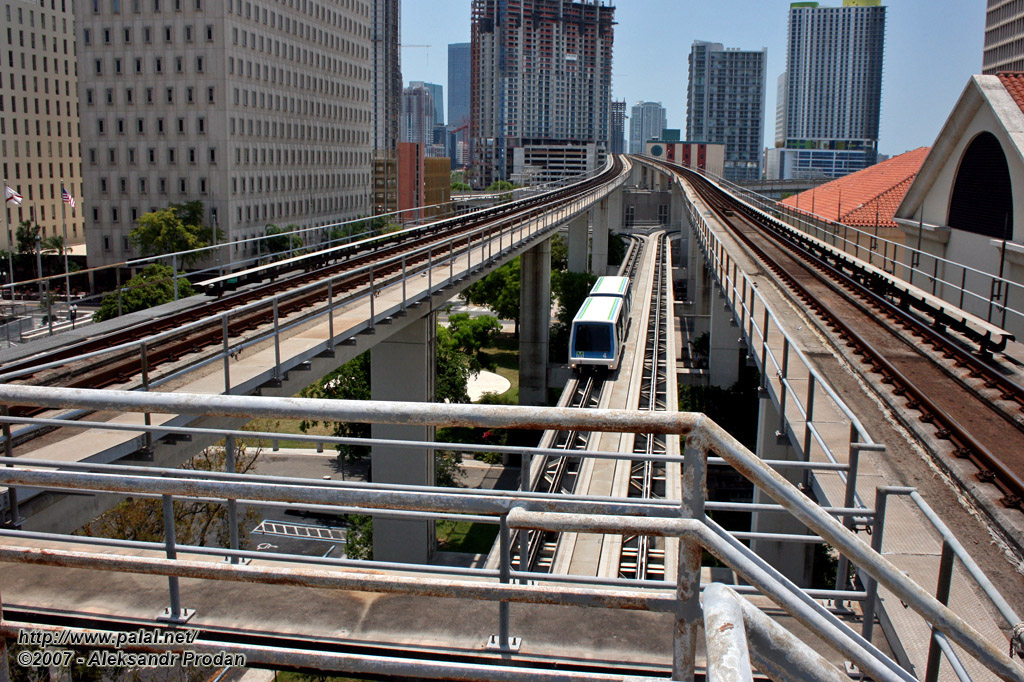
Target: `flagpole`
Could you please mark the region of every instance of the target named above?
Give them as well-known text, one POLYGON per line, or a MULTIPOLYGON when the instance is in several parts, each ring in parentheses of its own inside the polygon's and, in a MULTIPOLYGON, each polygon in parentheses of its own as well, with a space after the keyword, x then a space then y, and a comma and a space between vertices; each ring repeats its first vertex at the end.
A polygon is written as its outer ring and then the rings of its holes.
POLYGON ((65 275, 66 297, 68 308, 68 314, 70 318, 71 299, 69 267, 68 258, 68 244, 66 227, 65 200, 64 202, 65 190, 62 178, 61 181, 61 187, 62 191, 61 196, 63 241, 63 255, 65 270, 65 275))
POLYGON ((7 217, 7 210, 8 206, 7 195, 7 186, 6 179, 4 179, 5 191, 5 210, 4 214, 5 218, 8 240, 8 257, 9 273, 8 282, 10 285, 12 308, 12 316, 14 311, 14 303, 15 299, 14 292, 14 278, 13 251, 14 245, 10 225, 10 221, 7 217))

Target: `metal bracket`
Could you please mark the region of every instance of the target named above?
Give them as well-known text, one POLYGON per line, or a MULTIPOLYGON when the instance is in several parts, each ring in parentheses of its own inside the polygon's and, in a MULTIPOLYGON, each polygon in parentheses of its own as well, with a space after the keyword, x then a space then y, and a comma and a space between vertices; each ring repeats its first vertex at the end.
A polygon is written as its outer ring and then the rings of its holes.
POLYGON ((499 651, 503 651, 518 652, 521 647, 522 641, 520 637, 509 637, 503 647, 500 641, 498 635, 490 635, 485 646, 486 650, 499 651))
POLYGON ((182 608, 177 615, 172 614, 170 607, 166 607, 156 618, 157 621, 179 624, 183 624, 189 621, 196 613, 196 609, 182 608))

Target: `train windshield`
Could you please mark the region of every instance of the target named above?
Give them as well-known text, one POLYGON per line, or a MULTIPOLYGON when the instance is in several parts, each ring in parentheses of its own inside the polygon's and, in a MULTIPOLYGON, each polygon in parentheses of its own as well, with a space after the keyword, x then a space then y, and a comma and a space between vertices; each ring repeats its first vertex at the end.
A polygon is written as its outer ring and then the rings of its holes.
POLYGON ((610 353, 612 348, 612 339, 611 337, 612 327, 606 324, 577 324, 576 329, 575 342, 574 346, 576 351, 583 352, 610 353))

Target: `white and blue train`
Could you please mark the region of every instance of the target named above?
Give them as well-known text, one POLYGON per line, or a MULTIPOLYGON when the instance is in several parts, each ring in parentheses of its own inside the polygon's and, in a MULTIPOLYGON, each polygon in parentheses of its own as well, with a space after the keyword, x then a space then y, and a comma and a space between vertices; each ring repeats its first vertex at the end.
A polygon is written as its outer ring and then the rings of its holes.
POLYGON ((600 367, 612 371, 617 370, 621 361, 629 316, 629 279, 622 277, 602 277, 597 281, 572 322, 569 345, 569 365, 574 368, 585 367, 600 367))

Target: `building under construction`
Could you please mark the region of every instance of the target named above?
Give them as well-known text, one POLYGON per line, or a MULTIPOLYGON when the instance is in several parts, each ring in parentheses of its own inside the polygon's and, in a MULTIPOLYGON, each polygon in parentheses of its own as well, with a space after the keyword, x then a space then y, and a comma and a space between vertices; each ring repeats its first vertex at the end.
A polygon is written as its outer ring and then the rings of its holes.
POLYGON ((596 144, 603 154, 607 147, 611 97, 614 9, 601 0, 574 2, 567 0, 473 0, 472 29, 472 83, 471 122, 473 184, 485 187, 495 180, 508 179, 512 173, 513 149, 526 146, 570 146, 596 144))

